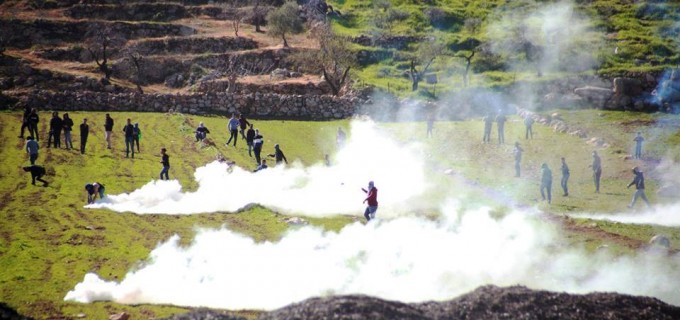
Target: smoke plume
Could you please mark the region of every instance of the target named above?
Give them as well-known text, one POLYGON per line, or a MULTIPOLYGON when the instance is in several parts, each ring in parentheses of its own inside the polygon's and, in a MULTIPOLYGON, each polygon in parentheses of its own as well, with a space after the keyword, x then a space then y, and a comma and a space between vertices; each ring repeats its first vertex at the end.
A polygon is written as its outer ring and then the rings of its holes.
POLYGON ((234 212, 250 204, 259 204, 274 210, 311 216, 324 216, 336 214, 361 214, 365 205, 361 202, 366 196, 361 190, 372 179, 379 191, 380 215, 392 216, 413 210, 418 202, 413 200, 427 190, 423 164, 415 155, 421 152, 418 144, 401 145, 389 139, 371 121, 354 121, 345 147, 340 150, 331 166, 320 164, 307 168, 294 164, 288 167, 279 166, 254 173, 235 167, 229 170, 227 164, 216 162, 198 168, 194 174, 199 186, 195 192, 183 192, 179 181, 152 181, 129 194, 111 195, 87 208, 107 208, 119 212, 181 214, 216 212, 234 212))
POLYGON ((669 256, 652 252, 641 252, 633 256, 617 256, 604 249, 594 253, 566 245, 553 225, 544 222, 537 213, 514 211, 500 217, 487 208, 464 211, 453 201, 442 208, 443 217, 436 221, 413 217, 403 217, 364 224, 358 222, 347 226, 338 232, 328 232, 308 226, 291 231, 279 241, 258 243, 249 238, 226 229, 200 231, 189 247, 181 247, 177 235, 158 246, 144 265, 128 273, 121 282, 109 281, 94 274, 87 274, 82 282, 66 295, 65 300, 88 303, 102 300, 128 304, 151 303, 236 309, 249 308, 270 310, 314 296, 360 293, 407 302, 449 299, 485 284, 507 285, 522 284, 533 288, 580 293, 595 291, 613 291, 631 294, 653 296, 677 306, 680 302, 680 255, 669 256))

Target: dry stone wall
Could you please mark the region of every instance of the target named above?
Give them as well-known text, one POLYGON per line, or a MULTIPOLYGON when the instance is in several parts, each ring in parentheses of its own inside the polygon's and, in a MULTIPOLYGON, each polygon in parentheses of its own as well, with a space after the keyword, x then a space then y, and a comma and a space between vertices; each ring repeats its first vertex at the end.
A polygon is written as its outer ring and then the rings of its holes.
POLYGON ((320 96, 304 95, 261 94, 257 93, 247 95, 223 93, 169 94, 110 93, 100 92, 78 92, 66 91, 62 92, 44 91, 37 91, 32 94, 19 97, 20 101, 15 107, 22 108, 27 105, 41 110, 84 111, 128 111, 151 112, 177 112, 197 114, 228 114, 236 112, 248 114, 252 117, 284 119, 313 119, 318 120, 346 118, 353 116, 363 102, 359 98, 338 97, 327 95, 320 96))

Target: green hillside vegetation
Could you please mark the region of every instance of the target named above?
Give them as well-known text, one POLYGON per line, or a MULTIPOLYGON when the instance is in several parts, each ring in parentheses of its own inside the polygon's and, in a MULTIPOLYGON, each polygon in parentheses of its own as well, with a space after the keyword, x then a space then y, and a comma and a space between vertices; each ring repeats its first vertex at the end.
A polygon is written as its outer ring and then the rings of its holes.
POLYGON ((604 0, 564 2, 556 1, 507 1, 433 0, 427 1, 395 0, 391 1, 339 0, 328 2, 343 15, 332 17, 332 25, 337 33, 349 36, 363 35, 375 40, 395 36, 409 36, 422 37, 422 41, 408 42, 403 49, 386 47, 378 42, 370 46, 355 45, 356 50, 370 52, 385 58, 365 61, 356 74, 360 81, 399 95, 432 96, 434 92, 457 91, 465 87, 463 78, 468 58, 475 51, 470 62, 471 74, 469 86, 506 86, 517 80, 548 80, 572 74, 598 74, 608 76, 622 75, 631 72, 653 72, 676 66, 680 61, 680 7, 680 3, 668 2, 641 2, 604 0), (423 85, 418 92, 412 92, 407 73, 411 59, 420 55, 418 51, 428 40, 442 43, 446 48, 435 60, 428 73, 436 74, 439 88, 423 85), (538 64, 545 65, 538 76, 536 68, 538 64), (559 52, 556 56, 551 51, 559 52))
MULTIPOLYGON (((248 157, 245 145, 240 140, 237 148, 224 146, 227 136, 225 117, 143 113, 111 113, 117 124, 114 133, 114 149, 106 150, 103 135, 104 113, 72 112, 71 116, 77 124, 87 117, 92 130, 85 157, 73 150, 42 148, 38 163, 47 166, 49 187, 30 186, 30 176, 19 168, 28 163, 23 140, 16 138, 20 125, 20 113, 0 113, 0 162, 4 169, 0 178, 0 215, 4 222, 0 227, 0 299, 25 314, 39 318, 73 317, 83 312, 91 319, 105 318, 111 313, 126 311, 136 319, 157 318, 187 311, 180 307, 148 305, 128 306, 105 302, 86 304, 63 302, 63 298, 87 272, 94 272, 109 280, 122 279, 127 272, 146 259, 151 250, 174 234, 180 235, 184 244, 190 244, 197 228, 228 228, 252 237, 257 241, 277 241, 290 227, 282 214, 258 207, 235 213, 183 215, 140 215, 82 208, 86 201, 83 184, 94 181, 105 183, 109 194, 130 192, 157 178, 160 167, 159 148, 166 147, 171 157, 171 178, 177 179, 186 190, 195 190, 194 169, 214 160, 219 153, 248 169, 254 168, 254 161, 248 157), (121 128, 127 117, 139 123, 143 133, 141 152, 133 159, 125 159, 121 128), (211 131, 209 144, 194 142, 193 129, 201 120, 211 131)), ((675 250, 680 249, 680 229, 654 226, 639 226, 561 217, 563 213, 594 212, 623 212, 633 192, 624 186, 631 180, 630 167, 640 165, 648 176, 647 194, 653 203, 669 203, 674 200, 655 196, 663 174, 654 170, 660 157, 680 155, 680 132, 660 129, 663 124, 680 122, 678 116, 649 114, 640 122, 637 114, 618 112, 575 111, 562 113, 566 120, 593 119, 581 124, 595 136, 599 135, 613 145, 600 150, 604 168, 602 194, 594 194, 589 167, 592 147, 574 136, 553 133, 550 128, 536 125, 536 139, 524 141, 524 126, 518 117, 512 115, 506 129, 506 145, 481 144, 482 122, 477 119, 457 122, 436 122, 433 139, 425 139, 425 123, 382 123, 378 126, 401 142, 424 142, 428 179, 440 186, 430 192, 424 200, 435 202, 453 196, 460 198, 464 207, 493 206, 501 215, 514 206, 539 208, 553 214, 545 217, 565 229, 569 244, 594 249, 604 244, 624 254, 643 246, 650 237, 659 232, 668 235, 675 250), (553 187, 554 201, 551 206, 539 201, 538 170, 542 161, 550 164, 555 176, 553 187), (645 148, 646 162, 622 159, 630 148, 632 136, 639 130, 647 137, 645 148), (565 155, 571 168, 570 197, 561 197, 559 187, 559 159, 565 155), (514 178, 511 145, 520 140, 525 150, 522 178, 514 178)), ((339 125, 349 131, 349 121, 310 122, 302 121, 256 121, 255 125, 265 136, 265 152, 271 152, 274 143, 279 143, 289 159, 310 165, 320 162, 325 153, 335 154, 335 131, 339 125)), ((359 212, 354 216, 338 216, 331 218, 305 218, 312 224, 332 231, 358 220, 359 212)), ((43 144, 49 113, 40 113, 43 144)), ((438 209, 432 208, 415 214, 436 218, 438 209)), ((238 311, 238 315, 254 318, 259 311, 238 311)))

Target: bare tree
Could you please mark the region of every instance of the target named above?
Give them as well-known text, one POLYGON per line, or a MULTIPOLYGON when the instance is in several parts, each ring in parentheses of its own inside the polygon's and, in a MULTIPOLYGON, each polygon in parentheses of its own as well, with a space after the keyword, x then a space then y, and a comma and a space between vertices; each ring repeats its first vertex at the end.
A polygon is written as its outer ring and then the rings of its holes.
POLYGON ((419 83, 422 79, 423 75, 427 73, 428 70, 436 58, 444 53, 445 49, 446 49, 444 44, 433 39, 422 44, 417 51, 412 57, 410 63, 410 76, 412 83, 412 91, 418 90, 419 83), (418 72, 417 67, 422 65, 422 69, 418 72))
POLYGON ((356 55, 348 49, 350 44, 346 38, 334 34, 329 25, 322 23, 315 27, 313 34, 315 38, 319 43, 319 50, 301 51, 294 58, 298 63, 314 70, 315 72, 320 71, 331 89, 333 95, 339 95, 342 88, 348 83, 350 70, 356 65, 356 55))
POLYGON ((122 45, 125 41, 125 39, 113 30, 109 25, 103 28, 93 29, 87 32, 86 37, 86 48, 99 68, 102 73, 104 73, 106 80, 110 79, 113 71, 109 66, 109 61, 112 50, 122 45))
POLYGON ((298 13, 298 6, 295 1, 288 0, 284 5, 268 13, 267 18, 269 28, 268 33, 274 37, 281 37, 283 41, 283 47, 289 47, 286 37, 286 34, 296 34, 301 33, 304 29, 303 23, 298 13))
POLYGON ((144 92, 140 84, 144 82, 142 66, 143 68, 143 56, 137 52, 127 51, 127 59, 131 62, 134 69, 134 74, 132 79, 136 86, 139 93, 143 94, 144 92))
POLYGON ((464 73, 463 78, 464 87, 467 87, 469 84, 469 73, 471 68, 472 60, 476 54, 479 49, 481 42, 473 38, 468 38, 464 43, 463 48, 457 52, 455 56, 459 57, 464 59, 466 64, 464 73))

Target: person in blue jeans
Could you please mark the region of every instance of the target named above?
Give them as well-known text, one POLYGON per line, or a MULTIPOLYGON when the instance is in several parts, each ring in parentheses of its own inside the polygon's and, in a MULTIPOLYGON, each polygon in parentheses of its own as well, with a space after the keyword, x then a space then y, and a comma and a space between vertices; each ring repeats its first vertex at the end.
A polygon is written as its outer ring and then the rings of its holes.
POLYGON ((160 178, 162 181, 164 176, 165 176, 165 180, 169 180, 169 176, 168 174, 170 167, 169 160, 169 156, 166 152, 166 148, 162 148, 161 151, 161 158, 162 158, 161 162, 163 166, 163 168, 160 173, 160 178))
POLYGON ((236 145, 238 138, 238 131, 240 124, 239 120, 238 120, 234 114, 232 114, 232 116, 228 123, 228 128, 230 132, 230 137, 226 144, 224 144, 228 147, 233 138, 234 143, 234 147, 236 147, 236 145))
POLYGON ((133 124, 131 123, 131 119, 127 118, 127 124, 124 126, 123 131, 125 135, 126 153, 126 158, 130 157, 129 156, 130 150, 132 153, 132 158, 134 158, 134 152, 135 154, 134 147, 135 137, 133 124))

